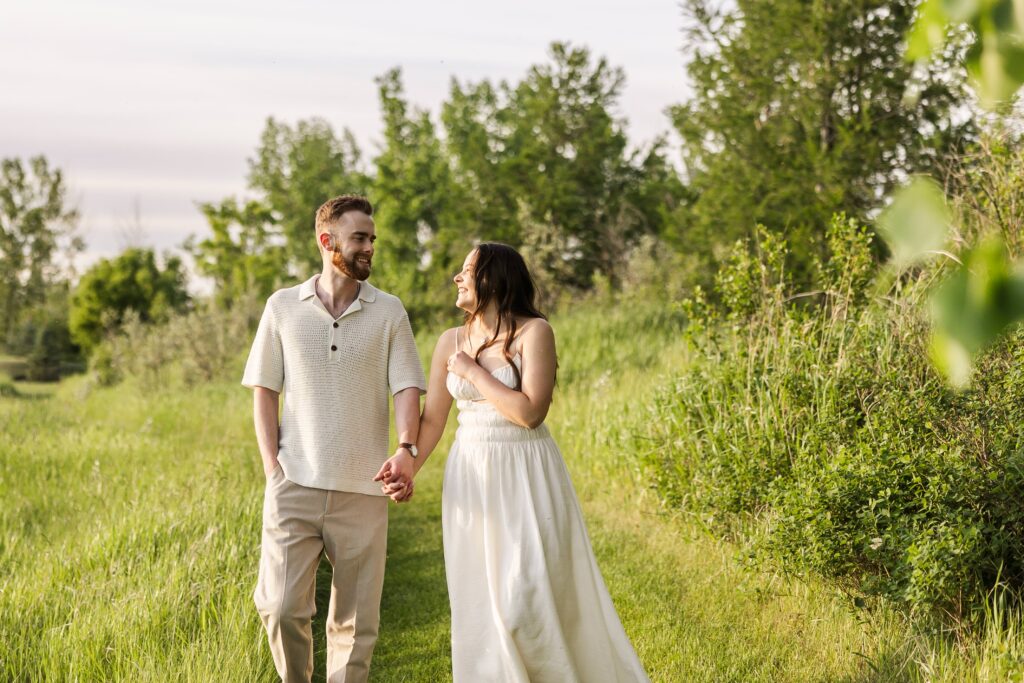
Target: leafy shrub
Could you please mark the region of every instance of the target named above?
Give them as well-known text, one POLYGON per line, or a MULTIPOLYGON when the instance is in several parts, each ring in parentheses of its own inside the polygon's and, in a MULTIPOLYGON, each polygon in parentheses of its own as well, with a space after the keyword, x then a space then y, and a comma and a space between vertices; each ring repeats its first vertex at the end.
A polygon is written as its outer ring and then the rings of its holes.
POLYGON ((698 278, 696 273, 704 266, 696 254, 678 251, 662 239, 652 235, 643 235, 636 239, 623 265, 618 288, 605 276, 595 276, 595 290, 600 282, 606 282, 608 291, 616 291, 625 298, 658 302, 662 305, 667 301, 678 301, 698 278))
POLYGON ((190 311, 171 315, 166 322, 159 324, 146 323, 132 310, 121 317, 119 331, 111 334, 95 349, 90 358, 90 370, 95 381, 102 385, 115 384, 128 377, 135 377, 145 388, 155 388, 164 384, 180 382, 188 386, 229 376, 232 372, 241 370, 237 367, 248 348, 248 343, 262 310, 263 300, 257 295, 250 292, 238 298, 230 308, 221 308, 209 303, 190 311))
POLYGON ((20 394, 15 386, 5 378, 0 377, 0 398, 14 398, 23 394, 20 394))
POLYGON ((72 371, 80 371, 80 356, 78 347, 71 340, 68 321, 68 296, 67 287, 63 285, 52 285, 44 288, 35 306, 22 308, 17 318, 10 327, 5 346, 9 352, 24 359, 17 370, 9 370, 15 377, 35 381, 54 381, 72 371))
POLYGON ((715 306, 696 300, 688 308, 718 321, 691 337, 698 353, 695 361, 654 404, 651 436, 659 447, 638 450, 666 503, 693 511, 713 529, 748 542, 753 557, 795 574, 813 572, 830 578, 856 596, 884 596, 914 612, 965 628, 977 623, 984 613, 987 593, 1000 581, 1014 589, 1024 588, 1024 510, 1018 500, 1024 485, 1024 456, 1019 426, 1024 423, 1024 334, 1018 334, 987 357, 970 392, 954 393, 937 375, 927 360, 927 329, 917 305, 923 287, 910 280, 897 297, 871 297, 871 238, 861 225, 837 215, 827 231, 831 259, 820 268, 825 289, 810 296, 784 295, 784 244, 759 245, 759 254, 739 242, 716 281, 715 306))
POLYGON ((71 296, 69 318, 70 335, 80 347, 91 351, 103 338, 105 331, 118 327, 131 310, 135 318, 145 322, 162 322, 172 315, 187 308, 190 300, 185 286, 186 273, 181 259, 175 256, 165 257, 163 268, 158 264, 156 256, 152 249, 129 248, 113 259, 101 259, 85 272, 71 296))

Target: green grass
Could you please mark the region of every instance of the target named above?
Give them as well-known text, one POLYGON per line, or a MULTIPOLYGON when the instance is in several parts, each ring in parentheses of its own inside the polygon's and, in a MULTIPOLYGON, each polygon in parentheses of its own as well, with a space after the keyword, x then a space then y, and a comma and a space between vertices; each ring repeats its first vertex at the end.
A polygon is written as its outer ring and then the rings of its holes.
MULTIPOLYGON (((0 681, 273 681, 272 661, 251 598, 258 562, 262 475, 252 433, 250 394, 233 382, 147 393, 131 383, 111 389, 89 389, 84 378, 73 378, 45 400, 0 400, 0 681)), ((627 631, 654 681, 772 681, 1005 680, 1006 663, 1022 651, 1020 635, 997 629, 988 642, 961 649, 917 635, 903 619, 881 608, 870 614, 855 610, 824 584, 791 582, 741 568, 734 548, 707 535, 693 521, 666 512, 637 472, 631 444, 650 415, 650 396, 687 361, 676 318, 634 306, 590 308, 555 319, 562 366, 549 424, 567 459, 601 567, 627 631)), ((414 502, 392 508, 381 631, 371 678, 375 681, 449 681, 449 620, 440 533, 440 492, 445 442, 420 475, 414 502)), ((318 672, 323 671, 326 564, 322 568, 315 630, 318 672)))

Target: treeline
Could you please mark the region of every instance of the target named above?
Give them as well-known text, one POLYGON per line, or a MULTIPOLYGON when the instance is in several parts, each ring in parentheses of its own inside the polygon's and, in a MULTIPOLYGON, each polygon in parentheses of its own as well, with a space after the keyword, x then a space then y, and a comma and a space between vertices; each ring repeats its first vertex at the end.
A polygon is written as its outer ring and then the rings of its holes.
POLYGON ((472 245, 483 239, 504 241, 524 249, 544 281, 549 298, 566 289, 574 294, 592 288, 596 276, 619 282, 630 246, 641 235, 666 236, 672 229, 672 215, 683 199, 685 188, 658 140, 641 149, 629 149, 623 123, 614 117, 625 74, 583 49, 554 44, 550 63, 534 66, 519 83, 453 83, 437 119, 407 101, 398 69, 376 79, 383 120, 382 149, 367 165, 350 131, 336 132, 328 122, 315 118, 292 125, 269 118, 249 168, 250 200, 231 198, 202 205, 214 235, 188 244, 201 273, 214 279, 217 299, 225 302, 248 286, 264 291, 321 268, 313 240, 313 212, 324 198, 346 191, 366 193, 375 204, 378 239, 373 278, 376 284, 403 297, 414 318, 425 321, 451 308, 449 280, 472 245))
POLYGON ((735 238, 750 235, 758 224, 789 240, 791 271, 802 286, 817 286, 816 262, 826 255, 825 227, 835 211, 865 221, 881 207, 890 188, 910 173, 935 172, 977 136, 955 44, 923 68, 903 60, 903 39, 913 18, 915 2, 839 2, 809 10, 795 0, 764 5, 742 1, 723 15, 701 0, 684 2, 691 99, 666 113, 682 144, 682 159, 670 158, 665 137, 639 146, 630 144, 618 108, 626 74, 584 48, 554 43, 547 61, 529 68, 518 82, 454 81, 438 113, 417 108, 405 95, 399 69, 377 78, 383 129, 379 152, 368 160, 350 131, 318 118, 291 123, 269 118, 249 164, 247 194, 200 204, 211 230, 184 243, 198 273, 214 281, 211 300, 193 301, 186 293, 182 260, 136 249, 96 265, 80 278, 56 267, 57 258, 82 247, 60 231, 76 217, 65 205, 63 179, 40 158, 27 173, 18 159, 6 160, 2 192, 3 340, 10 352, 37 357, 40 374, 52 374, 60 359, 93 352, 101 340, 123 329, 126 318, 146 325, 202 307, 230 310, 242 292, 257 299, 320 268, 313 240, 313 212, 325 198, 344 192, 363 192, 375 202, 379 238, 374 283, 403 297, 417 323, 429 325, 451 314, 449 278, 468 250, 479 240, 500 240, 517 246, 530 258, 547 304, 573 300, 592 290, 618 290, 636 283, 637 256, 644 256, 653 294, 675 298, 697 284, 709 285, 725 249, 735 238), (40 306, 40 276, 54 305, 40 306), (38 239, 60 246, 37 250, 38 239))

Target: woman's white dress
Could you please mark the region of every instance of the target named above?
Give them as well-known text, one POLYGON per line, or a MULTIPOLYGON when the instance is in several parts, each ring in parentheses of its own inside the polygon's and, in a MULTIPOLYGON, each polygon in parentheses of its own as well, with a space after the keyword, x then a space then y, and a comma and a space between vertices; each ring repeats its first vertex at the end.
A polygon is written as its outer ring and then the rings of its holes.
MULTIPOLYGON (((562 457, 545 424, 531 430, 508 421, 466 380, 449 372, 446 386, 457 402, 459 425, 444 475, 442 514, 445 562, 451 607, 453 675, 459 683, 570 683, 599 683, 649 681, 622 627, 595 560, 575 493, 562 457)), ((515 386, 512 366, 504 366, 491 373, 509 387, 515 386)))

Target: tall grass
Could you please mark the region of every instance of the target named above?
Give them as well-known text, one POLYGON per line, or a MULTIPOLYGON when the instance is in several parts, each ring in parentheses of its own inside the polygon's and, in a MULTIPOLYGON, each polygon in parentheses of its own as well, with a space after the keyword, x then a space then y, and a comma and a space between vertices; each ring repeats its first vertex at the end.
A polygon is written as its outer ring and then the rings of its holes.
POLYGON ((0 510, 0 640, 0 678, 7 680, 168 680, 168 671, 180 680, 266 680, 270 673, 266 662, 249 656, 260 635, 246 608, 259 529, 259 494, 250 442, 241 428, 248 422, 244 403, 231 396, 233 388, 214 384, 176 395, 144 396, 129 387, 98 392, 80 401, 82 379, 65 384, 55 398, 45 401, 9 401, 0 405, 3 439, 0 457, 0 485, 5 503, 0 510))
MULTIPOLYGON (((63 383, 52 398, 0 400, 0 681, 273 681, 272 662, 250 597, 257 569, 262 479, 251 426, 251 396, 232 379, 188 387, 173 383, 158 387, 132 378, 115 387, 100 387, 80 377, 63 383)), ((969 654, 915 634, 904 617, 881 605, 868 612, 853 609, 827 585, 812 579, 797 581, 741 565, 741 548, 712 537, 690 518, 662 505, 657 483, 638 467, 634 446, 649 429, 653 396, 688 368, 694 352, 683 334, 683 316, 654 302, 600 300, 554 317, 561 375, 548 422, 568 462, 601 567, 625 627, 654 681, 816 681, 965 680, 1007 670, 1021 642, 1006 625, 969 654)), ((442 681, 450 679, 447 600, 440 536, 440 484, 446 441, 421 473, 413 503, 392 508, 381 637, 374 659, 373 681, 442 681)), ((314 629, 318 671, 323 671, 323 633, 328 567, 322 564, 314 629)), ((434 335, 422 335, 421 348, 428 356, 434 335)))

